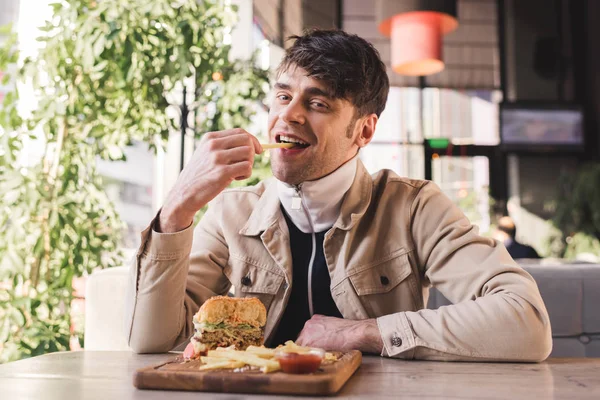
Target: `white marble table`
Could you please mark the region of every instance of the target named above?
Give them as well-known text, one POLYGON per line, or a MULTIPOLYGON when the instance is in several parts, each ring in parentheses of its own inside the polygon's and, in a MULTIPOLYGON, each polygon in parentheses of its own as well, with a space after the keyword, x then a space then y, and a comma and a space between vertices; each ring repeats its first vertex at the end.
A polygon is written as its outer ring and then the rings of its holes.
MULTIPOLYGON (((445 399, 600 399, 600 358, 552 359, 540 364, 448 363, 392 360, 371 356, 365 356, 361 367, 340 392, 337 397, 363 399, 411 399, 415 398, 445 399)), ((128 352, 97 352, 84 351, 55 353, 11 363, 0 365, 0 398, 9 400, 33 399, 38 400, 145 399, 250 399, 264 397, 238 394, 223 394, 191 392, 145 391, 135 389, 132 383, 133 372, 138 368, 155 364, 174 356, 173 354, 139 355, 128 352)), ((296 398, 300 397, 263 396, 269 399, 296 398)))

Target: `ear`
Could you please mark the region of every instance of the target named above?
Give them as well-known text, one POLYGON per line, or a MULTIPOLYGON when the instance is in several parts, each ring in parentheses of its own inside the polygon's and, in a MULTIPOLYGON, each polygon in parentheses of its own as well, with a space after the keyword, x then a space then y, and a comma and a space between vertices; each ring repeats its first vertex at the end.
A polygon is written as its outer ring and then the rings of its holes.
POLYGON ((370 114, 359 121, 359 127, 360 131, 355 140, 355 144, 360 148, 364 147, 372 140, 375 130, 378 119, 377 114, 370 114))

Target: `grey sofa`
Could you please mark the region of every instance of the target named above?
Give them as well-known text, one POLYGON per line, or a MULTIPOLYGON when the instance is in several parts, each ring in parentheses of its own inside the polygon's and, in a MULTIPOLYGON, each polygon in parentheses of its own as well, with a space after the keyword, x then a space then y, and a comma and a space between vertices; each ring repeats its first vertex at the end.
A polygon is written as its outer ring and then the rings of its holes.
MULTIPOLYGON (((547 308, 551 321, 553 336, 553 349, 551 357, 600 357, 600 264, 572 264, 562 263, 558 260, 517 260, 521 266, 531 274, 536 281, 547 308)), ((427 308, 435 309, 443 305, 451 304, 442 294, 435 289, 431 289, 427 308)))

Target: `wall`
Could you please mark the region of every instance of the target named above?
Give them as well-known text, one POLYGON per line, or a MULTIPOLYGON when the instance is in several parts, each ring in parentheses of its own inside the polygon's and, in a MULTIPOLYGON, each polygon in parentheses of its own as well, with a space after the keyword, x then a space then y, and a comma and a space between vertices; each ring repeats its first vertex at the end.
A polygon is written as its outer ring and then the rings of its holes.
POLYGON ((584 99, 584 107, 586 114, 586 127, 588 134, 586 138, 588 145, 588 151, 587 158, 600 161, 600 49, 599 45, 600 31, 600 1, 594 0, 587 0, 584 14, 587 19, 583 27, 579 27, 586 36, 585 45, 585 78, 580 86, 585 90, 584 99))
POLYGON ((330 28, 339 27, 339 0, 253 0, 255 17, 266 37, 274 43, 282 47, 288 47, 291 43, 286 39, 291 35, 300 35, 304 29, 313 27, 324 28, 330 28))
MULTIPOLYGON (((496 23, 497 17, 496 0, 458 0, 458 13, 459 25, 458 29, 444 37, 443 54, 446 67, 443 72, 427 77, 427 85, 434 87, 466 89, 496 89, 500 87, 499 55, 496 23)), ((378 30, 375 14, 375 1, 353 0, 342 0, 342 27, 345 31, 359 35, 372 43, 378 50, 387 66, 391 85, 404 87, 408 86, 419 87, 418 78, 402 76, 391 71, 391 52, 390 39, 382 35, 378 30)))
MULTIPOLYGON (((558 33, 556 21, 557 17, 554 2, 545 0, 527 0, 526 2, 514 0, 505 0, 505 32, 506 42, 505 54, 506 76, 506 85, 507 100, 511 101, 524 100, 558 100, 557 83, 556 78, 546 78, 541 76, 534 67, 535 62, 534 57, 536 53, 536 43, 545 38, 549 39, 557 37, 558 33)), ((556 57, 550 57, 546 60, 545 67, 551 69, 556 61, 556 57)))
POLYGON ((304 27, 307 28, 315 27, 324 28, 334 28, 340 26, 339 13, 339 0, 303 0, 303 11, 304 27))

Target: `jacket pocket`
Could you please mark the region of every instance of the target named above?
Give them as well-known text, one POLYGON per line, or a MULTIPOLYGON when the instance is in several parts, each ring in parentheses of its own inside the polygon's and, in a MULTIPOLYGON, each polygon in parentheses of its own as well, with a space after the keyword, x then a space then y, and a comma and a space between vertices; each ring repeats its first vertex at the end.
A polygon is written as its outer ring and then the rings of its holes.
POLYGON ((224 272, 233 286, 235 297, 253 297, 257 298, 264 304, 267 311, 284 282, 284 277, 267 268, 261 267, 250 262, 232 257, 229 261, 228 265, 224 272))
POLYGON ((359 268, 349 274, 349 278, 360 300, 370 317, 373 318, 402 311, 416 311, 417 280, 414 275, 406 252, 400 251, 395 253, 392 257, 377 263, 359 268))

